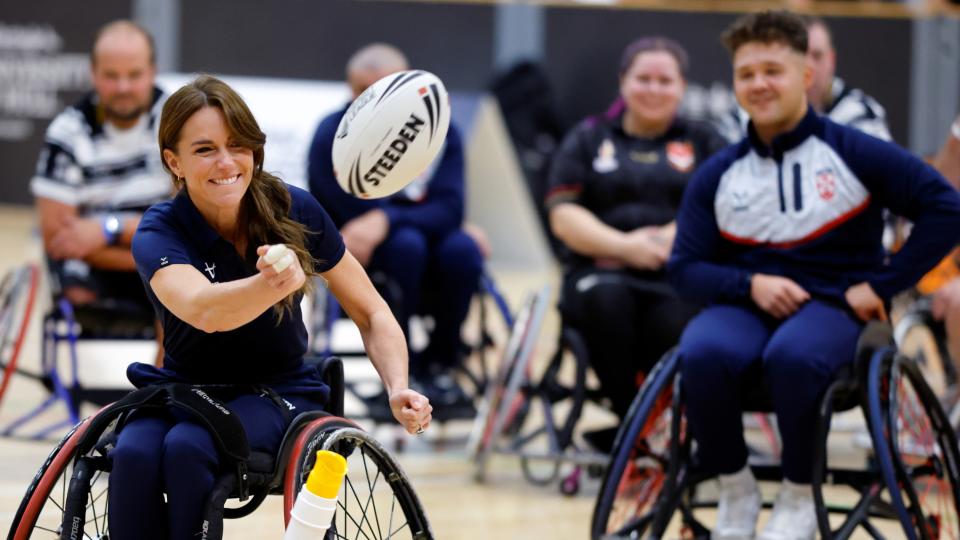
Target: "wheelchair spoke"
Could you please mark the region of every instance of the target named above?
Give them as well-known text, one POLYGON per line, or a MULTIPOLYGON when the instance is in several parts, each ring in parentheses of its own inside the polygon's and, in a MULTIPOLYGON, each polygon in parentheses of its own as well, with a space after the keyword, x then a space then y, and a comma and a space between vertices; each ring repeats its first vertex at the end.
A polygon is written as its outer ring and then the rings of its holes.
POLYGON ((376 475, 371 484, 369 478, 369 474, 367 458, 365 452, 361 450, 361 455, 363 460, 365 476, 368 484, 369 494, 367 503, 364 507, 364 518, 369 522, 369 520, 366 515, 368 507, 372 504, 379 537, 382 540, 382 528, 379 522, 379 517, 374 496, 375 488, 380 476, 380 470, 378 466, 376 475))
POLYGON ((35 526, 35 529, 38 530, 48 532, 57 535, 59 538, 59 531, 57 530, 51 529, 44 527, 39 526, 35 526))
MULTIPOLYGON (((353 523, 358 529, 358 534, 357 538, 362 534, 364 538, 368 540, 372 540, 362 529, 362 525, 357 522, 352 515, 347 512, 345 505, 344 506, 344 511, 353 523)), ((362 506, 362 504, 352 482, 349 477, 346 477, 346 482, 356 501, 358 506, 362 506)))
POLYGON ((397 498, 395 496, 391 505, 390 518, 388 525, 388 537, 383 540, 388 540, 392 538, 398 532, 408 525, 408 524, 405 520, 403 524, 399 525, 397 529, 392 529, 392 524, 395 506, 397 498))

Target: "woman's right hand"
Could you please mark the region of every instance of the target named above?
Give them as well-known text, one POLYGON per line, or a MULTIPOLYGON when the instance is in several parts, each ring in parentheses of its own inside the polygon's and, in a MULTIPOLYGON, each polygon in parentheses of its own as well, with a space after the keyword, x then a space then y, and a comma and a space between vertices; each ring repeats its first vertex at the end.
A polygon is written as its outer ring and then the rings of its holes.
POLYGON ((304 285, 306 277, 296 253, 288 248, 285 254, 280 258, 287 257, 291 258, 289 265, 278 272, 275 267, 280 261, 269 263, 264 259, 271 246, 267 245, 262 245, 257 249, 258 259, 256 267, 270 286, 286 296, 295 292, 304 285))
POLYGON ((389 403, 394 417, 405 429, 409 434, 421 434, 428 429, 432 419, 432 406, 427 398, 421 394, 411 389, 402 389, 391 392, 389 396, 389 403))
POLYGON ((625 233, 625 245, 621 257, 624 263, 634 268, 650 270, 658 270, 662 268, 668 259, 670 251, 670 246, 656 238, 652 228, 645 227, 625 233))

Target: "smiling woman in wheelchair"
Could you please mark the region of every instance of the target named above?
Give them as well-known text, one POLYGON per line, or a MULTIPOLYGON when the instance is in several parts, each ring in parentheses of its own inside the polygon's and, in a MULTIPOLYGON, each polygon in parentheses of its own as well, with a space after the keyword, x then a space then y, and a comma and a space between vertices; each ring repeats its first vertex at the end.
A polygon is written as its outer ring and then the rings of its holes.
POLYGON ((687 327, 678 345, 688 418, 704 471, 720 475, 719 512, 712 539, 751 539, 762 500, 747 461, 741 413, 742 398, 751 387, 762 384, 769 388, 783 441, 782 463, 785 480, 761 539, 813 539, 817 525, 812 489, 814 430, 818 402, 837 373, 852 362, 857 339, 865 320, 885 317, 884 303, 895 293, 911 285, 955 244, 960 226, 960 198, 939 174, 900 148, 821 118, 808 107, 804 91, 812 76, 804 58, 808 40, 802 19, 792 14, 767 12, 745 16, 730 27, 723 38, 733 57, 734 87, 738 101, 751 116, 748 137, 705 163, 690 182, 679 213, 677 237, 668 267, 675 286, 686 297, 710 303, 687 327), (915 230, 903 248, 886 263, 881 242, 883 206, 914 221, 915 230))
MULTIPOLYGON (((328 215, 310 195, 263 171, 265 137, 243 100, 230 87, 215 78, 202 76, 174 93, 164 106, 159 132, 163 161, 179 191, 174 200, 156 205, 145 214, 132 245, 137 268, 164 327, 165 356, 163 369, 135 363, 128 370, 129 379, 138 387, 180 382, 215 386, 210 391, 243 426, 250 449, 275 454, 291 417, 299 412, 323 409, 329 390, 314 369, 303 362, 307 340, 298 302, 310 283, 306 276, 320 274, 361 330, 367 350, 386 387, 394 416, 411 434, 429 427, 432 409, 427 399, 407 387, 407 349, 399 326, 355 259, 349 254, 328 215), (287 246, 287 268, 264 261, 269 247, 278 243, 287 246)), ((117 538, 190 538, 200 533, 203 508, 224 465, 213 435, 195 416, 175 410, 153 409, 138 410, 129 416, 110 455, 113 463, 109 480, 110 534, 117 538)))

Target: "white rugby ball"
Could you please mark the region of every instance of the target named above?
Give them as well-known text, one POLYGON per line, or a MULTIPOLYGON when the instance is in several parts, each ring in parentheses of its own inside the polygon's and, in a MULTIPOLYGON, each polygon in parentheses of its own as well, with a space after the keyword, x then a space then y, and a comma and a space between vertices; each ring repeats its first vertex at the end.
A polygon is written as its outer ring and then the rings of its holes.
POLYGON ((350 105, 340 122, 333 142, 332 157, 336 179, 343 190, 359 198, 368 199, 385 197, 400 191, 427 169, 443 147, 450 120, 449 96, 441 80, 434 74, 420 70, 410 70, 389 75, 370 86, 350 105))

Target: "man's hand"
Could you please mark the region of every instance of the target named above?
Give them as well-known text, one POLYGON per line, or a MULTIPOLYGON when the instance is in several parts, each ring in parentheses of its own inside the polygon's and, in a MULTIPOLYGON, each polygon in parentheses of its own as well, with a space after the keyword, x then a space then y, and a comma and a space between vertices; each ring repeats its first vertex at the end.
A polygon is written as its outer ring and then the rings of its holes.
POLYGON ((941 287, 933 294, 932 309, 932 314, 938 320, 944 320, 948 314, 957 310, 960 306, 960 278, 955 278, 950 281, 941 287))
POLYGON ((379 209, 373 209, 347 222, 340 231, 347 248, 364 267, 368 266, 374 250, 383 242, 389 231, 389 221, 385 212, 379 209))
POLYGON ((872 320, 888 321, 888 319, 882 299, 878 296, 867 282, 863 282, 849 288, 845 293, 845 298, 848 304, 860 319, 865 322, 872 320))
POLYGON ((60 225, 50 240, 48 247, 48 253, 54 260, 75 259, 83 259, 95 251, 107 245, 102 226, 98 219, 80 218, 74 215, 64 215, 60 221, 60 225))
POLYGON ((791 279, 779 276, 762 274, 753 274, 751 281, 751 288, 750 292, 751 298, 757 306, 777 319, 782 319, 788 317, 794 313, 806 302, 810 299, 809 293, 791 279))
POLYGON ((638 269, 658 270, 663 267, 669 256, 670 248, 657 235, 656 228, 646 227, 625 233, 625 246, 621 258, 623 263, 638 269))
POLYGON ((411 435, 421 433, 428 428, 432 420, 432 407, 426 397, 413 390, 407 389, 392 391, 389 398, 390 407, 395 418, 411 435))

